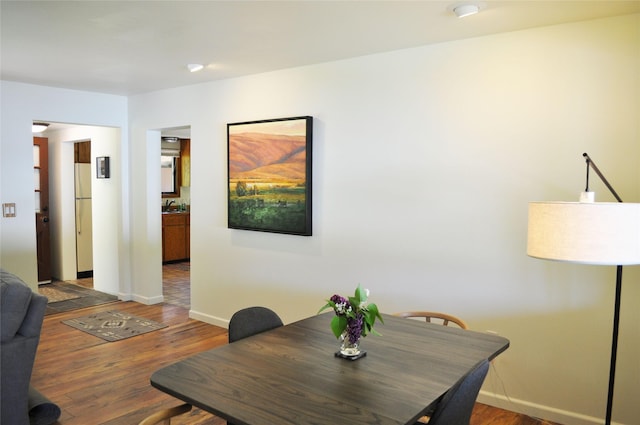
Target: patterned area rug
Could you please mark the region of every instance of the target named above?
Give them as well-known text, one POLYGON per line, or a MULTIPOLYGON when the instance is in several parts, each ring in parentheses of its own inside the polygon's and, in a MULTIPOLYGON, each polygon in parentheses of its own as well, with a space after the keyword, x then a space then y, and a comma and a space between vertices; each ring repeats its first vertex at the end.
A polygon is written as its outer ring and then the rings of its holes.
POLYGON ((81 298, 77 293, 71 293, 61 290, 54 288, 50 287, 38 286, 38 292, 48 298, 48 303, 52 303, 64 301, 74 299, 81 298))
POLYGON ((103 339, 110 342, 117 341, 167 327, 167 325, 143 318, 130 315, 119 311, 113 310, 62 321, 62 323, 103 339))

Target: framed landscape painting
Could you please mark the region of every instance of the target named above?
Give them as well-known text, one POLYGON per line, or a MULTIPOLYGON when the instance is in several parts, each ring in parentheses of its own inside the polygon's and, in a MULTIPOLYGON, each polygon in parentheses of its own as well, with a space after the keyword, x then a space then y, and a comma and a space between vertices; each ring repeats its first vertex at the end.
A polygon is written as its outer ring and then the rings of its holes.
POLYGON ((311 116, 294 117, 227 124, 228 154, 228 228, 308 236, 312 234, 311 194, 312 134, 312 126, 313 120, 311 116))

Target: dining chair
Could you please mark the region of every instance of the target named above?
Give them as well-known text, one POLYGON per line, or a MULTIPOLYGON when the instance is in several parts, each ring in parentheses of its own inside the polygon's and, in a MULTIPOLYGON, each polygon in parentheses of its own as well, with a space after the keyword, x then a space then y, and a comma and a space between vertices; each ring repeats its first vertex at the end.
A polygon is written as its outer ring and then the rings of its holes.
POLYGON ((172 408, 168 408, 158 411, 142 420, 138 425, 154 425, 159 424, 170 425, 171 418, 182 414, 190 411, 193 407, 189 404, 183 404, 172 408))
MULTIPOLYGON (((228 330, 228 341, 231 343, 253 335, 267 331, 278 327, 283 326, 283 322, 277 314, 269 308, 259 306, 255 306, 242 309, 233 314, 230 320, 228 330)), ((233 425, 235 424, 227 420, 227 425, 233 425)))
POLYGON ((457 317, 444 313, 425 311, 408 311, 404 312, 394 313, 395 316, 406 318, 424 318, 427 322, 432 323, 432 320, 436 319, 435 320, 445 326, 449 326, 450 323, 454 323, 462 329, 468 329, 468 326, 465 321, 457 317))
POLYGON ((442 400, 438 403, 430 417, 428 425, 469 425, 473 409, 480 389, 489 369, 489 362, 485 359, 479 363, 466 375, 460 380, 443 396, 442 400))
POLYGON ((242 309, 233 314, 230 320, 228 330, 228 339, 229 343, 269 330, 282 326, 283 322, 275 312, 265 307, 256 306, 242 309))

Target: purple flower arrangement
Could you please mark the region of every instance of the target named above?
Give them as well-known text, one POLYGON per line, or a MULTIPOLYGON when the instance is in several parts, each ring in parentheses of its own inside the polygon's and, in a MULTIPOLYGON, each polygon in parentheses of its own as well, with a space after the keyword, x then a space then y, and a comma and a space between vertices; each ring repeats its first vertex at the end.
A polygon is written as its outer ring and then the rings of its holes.
POLYGON ((377 305, 372 303, 367 303, 367 299, 369 294, 369 290, 363 290, 359 284, 353 297, 346 298, 336 294, 327 300, 327 304, 320 309, 319 313, 328 308, 333 308, 335 315, 331 322, 331 330, 338 339, 346 332, 345 339, 347 336, 352 344, 357 343, 361 337, 365 337, 369 333, 379 334, 373 329, 376 319, 383 323, 383 319, 379 312, 377 305))

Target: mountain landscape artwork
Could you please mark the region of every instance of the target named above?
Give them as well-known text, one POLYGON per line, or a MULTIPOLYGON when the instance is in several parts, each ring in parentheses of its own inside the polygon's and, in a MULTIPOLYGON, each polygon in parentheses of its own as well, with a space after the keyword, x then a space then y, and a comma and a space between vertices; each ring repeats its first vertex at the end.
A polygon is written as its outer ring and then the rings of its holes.
POLYGON ((311 160, 312 116, 298 117, 228 124, 228 228, 292 234, 307 236, 311 236, 311 160))

